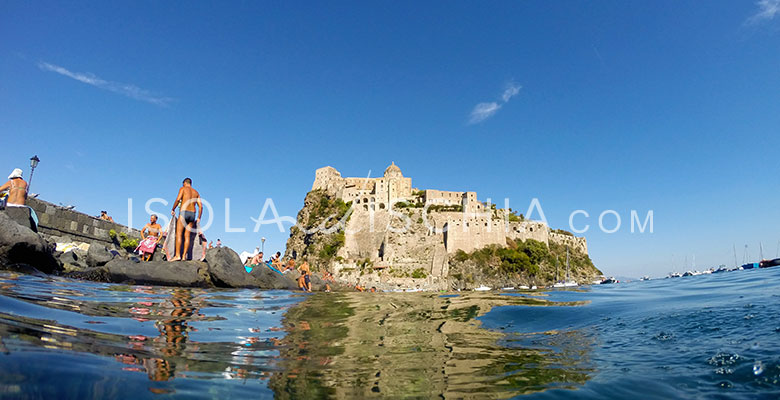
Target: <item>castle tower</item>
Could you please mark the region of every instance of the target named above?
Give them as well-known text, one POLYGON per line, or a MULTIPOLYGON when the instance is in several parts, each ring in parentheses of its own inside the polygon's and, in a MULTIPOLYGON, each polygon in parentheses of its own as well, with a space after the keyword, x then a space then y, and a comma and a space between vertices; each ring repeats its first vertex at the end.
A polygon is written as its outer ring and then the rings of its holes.
POLYGON ((387 185, 387 193, 386 202, 391 203, 397 199, 407 198, 407 197, 411 196, 411 178, 405 178, 402 173, 400 168, 392 162, 391 165, 386 168, 383 179, 387 185))

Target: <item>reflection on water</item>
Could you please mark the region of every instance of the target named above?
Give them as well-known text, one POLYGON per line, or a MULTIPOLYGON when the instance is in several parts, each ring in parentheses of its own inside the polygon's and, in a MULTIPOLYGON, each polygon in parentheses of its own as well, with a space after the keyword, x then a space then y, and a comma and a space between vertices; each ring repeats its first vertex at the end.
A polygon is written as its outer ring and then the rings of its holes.
POLYGON ((280 365, 286 373, 273 375, 270 384, 279 398, 310 398, 328 395, 340 398, 363 398, 375 396, 395 398, 406 396, 460 398, 492 393, 490 397, 507 397, 551 387, 573 387, 586 381, 591 370, 586 351, 591 346, 590 339, 577 332, 569 332, 570 340, 557 342, 553 352, 509 344, 501 340, 506 336, 499 332, 482 329, 477 318, 499 305, 549 305, 548 301, 538 298, 472 294, 466 296, 446 297, 433 294, 386 294, 350 293, 315 295, 290 309, 282 323, 288 334, 283 340, 285 344, 280 365))
POLYGON ((0 398, 153 398, 161 396, 220 399, 225 398, 507 398, 522 394, 540 398, 718 398, 780 398, 780 268, 539 293, 462 293, 441 295, 430 293, 322 293, 307 295, 278 291, 179 289, 94 283, 0 272, 0 398))
POLYGON ((481 318, 497 306, 550 306, 577 308, 585 303, 547 300, 544 296, 509 296, 490 294, 448 296, 426 293, 386 294, 356 293, 323 293, 305 296, 277 291, 180 289, 102 284, 0 273, 0 396, 25 397, 140 398, 169 393, 190 397, 222 398, 226 395, 287 398, 446 397, 505 397, 552 388, 577 388, 595 373, 589 354, 595 340, 586 329, 563 332, 504 333, 501 328, 483 329, 481 318))

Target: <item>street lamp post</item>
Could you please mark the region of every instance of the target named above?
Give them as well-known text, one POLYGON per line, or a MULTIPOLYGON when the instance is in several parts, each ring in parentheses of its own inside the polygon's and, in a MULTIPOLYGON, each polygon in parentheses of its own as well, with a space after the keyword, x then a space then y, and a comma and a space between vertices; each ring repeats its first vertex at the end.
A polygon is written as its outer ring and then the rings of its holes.
POLYGON ((38 164, 40 160, 37 156, 37 154, 30 159, 31 172, 27 187, 27 192, 30 193, 30 189, 34 171, 38 164))
POLYGON ((264 238, 263 236, 261 239, 261 252, 264 252, 264 244, 266 240, 265 236, 264 238))

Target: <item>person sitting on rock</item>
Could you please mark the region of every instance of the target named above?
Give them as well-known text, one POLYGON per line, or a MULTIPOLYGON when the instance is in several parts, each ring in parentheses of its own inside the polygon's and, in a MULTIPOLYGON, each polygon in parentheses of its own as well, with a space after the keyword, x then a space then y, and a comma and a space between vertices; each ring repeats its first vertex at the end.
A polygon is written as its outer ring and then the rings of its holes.
POLYGON ((102 220, 105 220, 110 222, 114 222, 113 218, 108 215, 107 212, 108 211, 101 211, 101 215, 98 217, 102 220))
POLYGON ((301 271, 301 274, 297 281, 299 289, 303 290, 305 292, 312 292, 311 287, 310 272, 308 271, 301 271))
POLYGON ((263 252, 259 252, 258 254, 250 258, 249 264, 252 265, 258 265, 263 263, 263 252))
POLYGON ((273 267, 274 267, 279 270, 280 270, 284 267, 283 266, 281 262, 281 253, 277 252, 269 261, 273 267))
POLYGON ((8 177, 8 181, 0 187, 0 192, 8 191, 7 207, 20 207, 25 206, 27 197, 27 183, 22 178, 22 170, 16 167, 8 177))
POLYGON ((285 273, 295 270, 295 261, 294 259, 290 259, 287 263, 282 272, 285 273))
POLYGON ((152 215, 149 222, 142 228, 141 233, 142 242, 139 246, 140 251, 143 253, 143 261, 150 261, 162 234, 162 227, 157 222, 157 215, 152 215), (148 234, 145 233, 148 229, 148 234))

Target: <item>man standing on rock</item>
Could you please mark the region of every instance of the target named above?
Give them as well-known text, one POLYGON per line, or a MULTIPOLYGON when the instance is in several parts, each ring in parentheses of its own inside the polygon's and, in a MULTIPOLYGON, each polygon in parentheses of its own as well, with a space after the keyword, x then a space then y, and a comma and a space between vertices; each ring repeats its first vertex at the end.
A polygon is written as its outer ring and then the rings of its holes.
POLYGON ((22 178, 22 169, 16 168, 8 177, 8 181, 0 187, 0 192, 8 191, 7 205, 13 207, 25 206, 27 195, 27 183, 22 178))
POLYGON ((203 209, 201 199, 198 192, 191 186, 192 182, 190 178, 185 178, 172 208, 171 215, 175 217, 175 209, 180 206, 180 211, 176 226, 175 251, 175 256, 169 261, 178 261, 182 260, 182 255, 185 255, 189 252, 192 233, 201 220, 203 209), (198 210, 197 218, 196 215, 196 205, 198 210), (182 251, 182 241, 184 245, 182 251), (184 233, 186 227, 186 236, 184 233))

